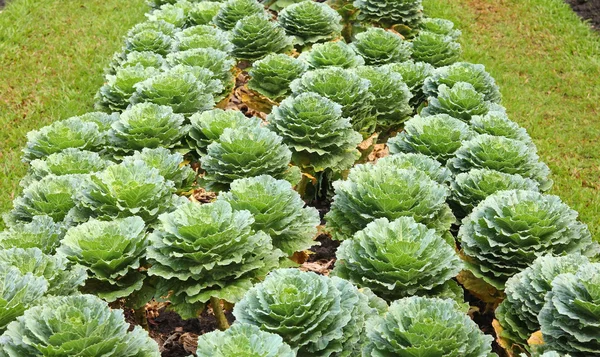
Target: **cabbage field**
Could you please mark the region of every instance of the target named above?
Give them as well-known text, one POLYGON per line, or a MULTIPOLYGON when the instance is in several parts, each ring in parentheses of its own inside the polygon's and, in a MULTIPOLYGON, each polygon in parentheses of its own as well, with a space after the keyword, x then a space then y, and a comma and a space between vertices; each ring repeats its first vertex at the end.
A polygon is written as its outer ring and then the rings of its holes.
POLYGON ((540 160, 534 142, 525 129, 509 119, 498 85, 483 65, 461 61, 460 31, 450 20, 427 17, 421 0, 332 0, 325 2, 286 0, 148 0, 147 20, 132 27, 106 69, 104 84, 97 91, 94 110, 29 132, 22 157, 29 171, 21 180, 22 192, 3 216, 7 228, 0 235, 0 357, 56 356, 149 357, 165 356, 232 357, 354 356, 377 357, 600 356, 600 249, 576 211, 548 192, 553 184, 549 167, 540 160))

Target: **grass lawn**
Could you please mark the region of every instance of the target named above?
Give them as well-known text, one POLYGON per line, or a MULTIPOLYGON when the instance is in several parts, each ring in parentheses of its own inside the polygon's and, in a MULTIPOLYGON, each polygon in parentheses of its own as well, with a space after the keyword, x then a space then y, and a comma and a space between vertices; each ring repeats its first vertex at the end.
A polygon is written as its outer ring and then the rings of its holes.
POLYGON ((582 221, 588 224, 596 240, 600 240, 600 37, 578 18, 562 0, 424 0, 425 10, 429 16, 451 19, 464 32, 461 39, 466 61, 484 64, 500 86, 503 97, 503 105, 507 108, 510 118, 525 127, 533 138, 538 147, 539 154, 552 170, 555 183, 551 193, 558 195, 575 210, 579 211, 582 221))
POLYGON ((122 44, 122 37, 136 23, 142 21, 147 10, 143 0, 105 0, 101 1, 71 0, 67 1, 45 0, 11 0, 0 14, 0 213, 10 209, 12 198, 20 192, 18 182, 26 172, 26 166, 20 162, 21 148, 25 145, 27 132, 41 127, 53 121, 88 112, 93 108, 93 96, 103 81, 103 68, 122 44))

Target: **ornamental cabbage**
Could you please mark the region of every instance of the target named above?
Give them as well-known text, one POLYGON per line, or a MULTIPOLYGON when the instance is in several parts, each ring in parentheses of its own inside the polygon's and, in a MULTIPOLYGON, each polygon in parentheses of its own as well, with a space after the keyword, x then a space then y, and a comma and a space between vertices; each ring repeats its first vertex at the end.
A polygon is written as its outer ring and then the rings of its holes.
POLYGON ((248 210, 254 216, 253 230, 266 232, 272 239, 272 245, 290 256, 295 252, 305 250, 318 243, 313 240, 317 233, 317 227, 320 223, 319 213, 314 207, 305 207, 305 203, 297 192, 293 190, 291 184, 284 180, 277 180, 267 175, 255 177, 237 180, 232 183, 229 191, 219 195, 218 201, 227 201, 234 210, 248 210))
POLYGON ((519 140, 526 143, 530 146, 534 146, 533 142, 527 131, 516 123, 510 120, 504 112, 490 111, 486 115, 480 116, 472 116, 470 123, 473 130, 480 134, 487 134, 495 136, 502 136, 511 139, 519 140))
POLYGON ((331 66, 345 68, 351 68, 359 66, 365 63, 364 59, 359 55, 355 51, 351 46, 340 40, 341 41, 336 41, 314 44, 310 50, 302 52, 298 58, 308 63, 309 67, 312 69, 327 67, 331 66))
POLYGON ((538 320, 538 316, 544 305, 545 297, 548 292, 552 290, 552 282, 558 275, 566 273, 576 273, 579 268, 590 262, 587 258, 578 254, 570 254, 562 257, 557 257, 550 255, 541 256, 534 261, 532 265, 507 280, 505 292, 506 298, 498 307, 495 312, 503 331, 501 337, 524 347, 527 345, 527 341, 533 333, 540 330, 540 324, 538 320))
POLYGON ((380 65, 397 62, 403 62, 409 59, 411 54, 411 44, 403 39, 400 35, 380 28, 370 27, 364 32, 358 33, 351 45, 358 54, 363 57, 367 65, 380 65))
POLYGON ((191 5, 190 3, 184 0, 179 0, 176 4, 166 4, 162 5, 159 9, 154 10, 146 14, 146 16, 150 22, 163 21, 173 25, 177 28, 181 28, 185 27, 187 20, 187 11, 183 8, 187 5, 188 9, 191 5))
POLYGON ((34 216, 31 221, 26 223, 22 222, 12 224, 5 230, 0 233, 0 249, 19 248, 39 248, 44 254, 54 254, 56 249, 65 233, 66 229, 63 223, 55 223, 52 218, 48 216, 34 216))
POLYGON ((145 67, 140 64, 127 67, 121 67, 117 69, 115 75, 106 75, 106 82, 99 90, 96 95, 96 100, 95 107, 100 110, 113 111, 122 111, 130 105, 130 98, 136 91, 136 85, 160 73, 160 69, 152 67, 145 67))
POLYGON ((93 219, 68 230, 57 252, 72 261, 86 268, 89 273, 84 290, 99 296, 109 302, 128 296, 142 288, 145 275, 138 271, 148 243, 145 230, 145 222, 139 217, 134 216, 107 222, 98 221, 93 219))
POLYGON ((119 152, 127 153, 136 150, 140 150, 144 148, 156 148, 160 147, 173 148, 180 145, 181 139, 186 135, 189 130, 189 125, 183 125, 184 121, 184 116, 180 114, 176 114, 170 106, 154 104, 155 103, 140 103, 133 106, 123 112, 117 122, 113 123, 110 135, 110 141, 114 149, 119 152))
POLYGON ((89 122, 97 124, 100 131, 104 132, 110 129, 112 124, 119 119, 119 114, 117 113, 108 114, 104 112, 89 112, 82 115, 74 117, 84 122, 89 122))
POLYGON ((591 239, 591 235, 586 225, 577 220, 578 213, 562 202, 559 197, 526 190, 510 190, 497 192, 483 200, 462 223, 458 235, 464 257, 469 269, 475 275, 500 290, 504 289, 506 280, 531 265, 537 257, 548 254, 560 255, 576 253, 594 254, 597 249, 591 239))
POLYGON ((417 108, 426 98, 422 89, 425 79, 433 72, 434 67, 427 63, 423 62, 414 62, 409 60, 401 63, 394 63, 386 65, 391 71, 396 72, 402 75, 403 80, 407 85, 413 96, 410 101, 411 106, 417 108))
POLYGON ((286 35, 285 30, 277 23, 270 20, 262 14, 251 15, 239 20, 231 32, 231 42, 234 46, 232 53, 235 57, 241 60, 255 61, 265 57, 271 53, 282 53, 286 52, 292 48, 292 39, 286 35))
POLYGON ((174 25, 162 20, 155 21, 151 21, 147 20, 147 21, 137 24, 128 32, 127 37, 131 37, 146 30, 150 30, 162 32, 162 33, 171 37, 175 35, 176 33, 180 31, 180 28, 175 27, 174 25))
POLYGON ((7 215, 9 221, 15 222, 31 222, 35 216, 42 215, 48 216, 58 223, 64 220, 67 216, 70 210, 75 207, 77 201, 76 196, 81 187, 88 179, 87 175, 65 175, 61 176, 49 175, 32 184, 24 189, 22 194, 13 201, 13 208, 7 215))
POLYGON ((522 190, 539 191, 539 184, 535 181, 517 174, 510 174, 488 169, 473 169, 469 171, 457 174, 451 182, 451 195, 449 203, 458 219, 466 216, 483 200, 496 192, 504 190, 513 190, 517 189, 522 190))
POLYGON ((125 39, 125 45, 124 49, 126 53, 137 51, 137 52, 148 51, 164 56, 165 55, 173 50, 173 38, 169 35, 158 30, 152 29, 148 29, 135 33, 130 33, 125 39))
POLYGON ((222 200, 213 203, 201 204, 190 202, 182 205, 171 213, 161 215, 159 219, 161 224, 150 236, 151 243, 147 251, 147 257, 152 265, 147 274, 161 278, 157 287, 158 296, 168 296, 172 308, 184 318, 196 317, 209 299, 213 297, 235 303, 239 301, 247 290, 258 280, 263 278, 269 271, 278 266, 278 261, 284 254, 272 246, 270 237, 262 231, 256 232, 252 229, 254 219, 249 211, 232 209, 231 205, 222 200))
POLYGON ((414 296, 397 300, 391 304, 388 312, 383 316, 375 316, 368 320, 366 328, 369 343, 363 350, 363 356, 394 356, 407 357, 412 356, 491 357, 497 355, 491 351, 492 336, 485 335, 469 317, 466 313, 465 307, 450 299, 429 298, 414 296))
POLYGON ((451 173, 448 169, 432 158, 422 154, 416 153, 398 153, 400 154, 390 155, 380 159, 376 162, 378 166, 386 166, 393 170, 397 168, 406 169, 416 169, 426 174, 431 179, 441 184, 448 182, 451 176, 451 173))
POLYGON ((228 53, 232 51, 233 45, 230 40, 230 34, 210 25, 198 25, 196 26, 190 27, 176 34, 176 39, 174 47, 179 51, 183 51, 200 48, 213 48, 228 53))
POLYGON ((413 110, 409 103, 412 96, 407 86, 404 82, 401 75, 386 68, 365 66, 362 66, 355 69, 356 73, 362 78, 370 81, 369 91, 373 94, 372 106, 373 104, 372 114, 376 117, 378 129, 378 131, 386 131, 399 129, 402 123, 412 114, 413 110))
POLYGON ((221 7, 213 19, 213 23, 223 30, 228 31, 233 29, 238 21, 248 16, 257 15, 266 16, 264 8, 257 0, 226 0, 221 7))
MULTIPOLYGON (((48 284, 46 280, 43 276, 36 276, 30 272, 26 273, 22 273, 17 267, 9 265, 8 263, 0 262, 0 332, 4 332, 8 324, 20 316, 32 305, 38 302, 46 292, 48 288, 48 284)), ((0 348, 0 357, 4 350, 0 348)), ((2 346, 2 339, 0 339, 0 347, 2 346)), ((15 357, 19 357, 24 355, 15 355, 15 357)))
MULTIPOLYGON (((237 179, 265 175, 270 175, 278 179, 287 177, 292 153, 282 141, 280 136, 266 128, 257 126, 251 127, 238 126, 234 128, 226 128, 218 140, 210 144, 207 148, 207 154, 201 158, 201 166, 206 172, 204 178, 205 188, 212 190, 220 190, 227 189, 230 183, 237 179)), ((292 177, 291 181, 297 182, 300 178, 292 177)))
POLYGON ((12 357, 29 356, 33 357, 54 355, 59 356, 95 356, 118 357, 160 357, 158 346, 141 327, 136 326, 130 331, 130 324, 126 322, 122 310, 109 308, 106 302, 92 295, 77 295, 79 296, 55 297, 45 300, 43 304, 27 310, 25 314, 9 325, 7 330, 0 338, 0 357, 12 357))
POLYGON ((222 2, 212 1, 202 1, 193 3, 191 8, 188 12, 187 20, 188 24, 192 26, 203 25, 207 25, 211 24, 213 19, 217 14, 221 8, 223 4, 222 2))
POLYGON ((26 187, 43 178, 49 175, 54 175, 59 176, 77 174, 87 174, 101 171, 114 163, 103 158, 98 154, 94 152, 86 151, 74 148, 70 148, 50 155, 43 159, 38 159, 31 161, 28 174, 20 183, 22 187, 26 187))
POLYGON ((230 128, 234 129, 238 127, 256 127, 260 126, 261 120, 257 118, 247 118, 241 111, 233 110, 212 109, 212 110, 194 114, 190 119, 191 123, 191 128, 189 132, 189 143, 191 147, 195 149, 199 156, 203 156, 207 154, 207 147, 213 142, 218 140, 226 128, 230 128))
POLYGON ((539 189, 543 192, 547 191, 551 188, 553 181, 548 178, 550 171, 546 164, 540 162, 536 151, 525 143, 521 141, 498 136, 492 136, 483 134, 463 143, 460 149, 455 152, 455 157, 448 161, 447 166, 455 173, 465 172, 475 169, 490 169, 509 174, 518 174, 524 177, 533 179, 539 183, 539 189))
POLYGON ((439 18, 423 18, 419 26, 420 30, 448 36, 452 37, 454 39, 458 39, 461 34, 460 30, 454 28, 454 23, 450 20, 439 18))
POLYGON ((64 150, 70 148, 77 148, 83 150, 98 151, 102 148, 106 141, 106 133, 101 131, 98 124, 93 122, 85 121, 77 117, 73 117, 65 120, 55 122, 38 130, 34 130, 27 133, 27 142, 26 146, 23 150, 23 161, 28 162, 35 159, 41 159, 47 156, 64 150))
POLYGON ((215 104, 213 95, 219 93, 223 90, 223 84, 218 80, 213 78, 213 72, 204 68, 179 65, 154 76, 140 83, 136 84, 137 91, 131 98, 132 104, 147 102, 163 105, 171 106, 174 112, 188 116, 194 113, 212 108, 215 104))
POLYGON ((243 323, 257 326, 263 331, 279 334, 300 356, 357 356, 364 341, 363 333, 365 317, 376 312, 369 305, 368 297, 347 281, 336 277, 329 278, 310 272, 305 272, 295 269, 282 269, 271 272, 266 279, 249 290, 241 301, 235 305, 233 313, 236 318, 236 323, 243 323))
POLYGON ((474 134, 470 127, 465 123, 446 114, 440 114, 427 117, 416 116, 408 120, 404 125, 404 130, 395 137, 388 140, 387 144, 392 154, 407 152, 420 153, 429 156, 444 164, 446 161, 454 156, 455 151, 459 149, 463 141, 470 139, 474 134))
POLYGON ((552 282, 552 290, 545 296, 545 303, 538 317, 545 346, 550 349, 576 357, 596 356, 600 354, 600 343, 598 339, 600 335, 598 323, 600 319, 600 263, 582 265, 577 273, 567 273, 557 276, 552 282))
POLYGON ((253 63, 252 67, 249 71, 250 79, 247 84, 249 89, 253 90, 274 101, 279 101, 291 93, 290 83, 301 76, 307 69, 307 64, 300 60, 284 54, 269 54, 264 58, 253 63))
POLYGON ((416 61, 429 63, 435 67, 447 66, 459 61, 461 54, 462 54, 461 45, 450 36, 443 35, 425 31, 421 31, 412 42, 413 46, 412 58, 416 61))
POLYGON ((381 23, 387 26, 389 25, 402 24, 411 27, 416 27, 421 21, 423 14, 422 0, 355 0, 353 4, 360 12, 359 17, 375 23, 381 23))
POLYGON ((172 53, 167 56, 167 62, 173 66, 180 64, 182 65, 200 67, 210 70, 213 74, 213 78, 218 79, 223 84, 224 88, 222 92, 218 93, 217 98, 217 102, 226 97, 232 91, 235 84, 235 80, 232 72, 236 62, 228 53, 214 48, 197 48, 184 51, 172 53))
POLYGON ((11 248, 4 250, 0 250, 0 262, 16 268, 24 275, 30 273, 37 277, 42 277, 47 283, 47 290, 44 295, 55 295, 59 296, 68 295, 74 295, 79 293, 78 289, 84 282, 87 276, 84 268, 80 266, 69 266, 66 258, 60 255, 50 255, 43 253, 39 248, 11 248))
POLYGON ((330 212, 325 216, 327 227, 335 239, 345 239, 350 237, 356 232, 365 228, 367 224, 378 218, 394 219, 405 216, 413 217, 416 221, 436 230, 440 234, 446 233, 454 221, 450 208, 445 202, 449 192, 447 187, 432 180, 426 173, 414 168, 400 168, 391 163, 379 165, 364 164, 355 166, 351 169, 347 180, 334 182, 333 186, 335 190, 330 212))
POLYGON ((177 152, 172 152, 165 148, 159 147, 154 149, 145 148, 141 151, 135 151, 132 156, 124 158, 123 163, 130 164, 137 160, 145 162, 148 167, 157 169, 160 175, 169 181, 173 182, 178 191, 188 191, 193 185, 197 173, 188 165, 184 164, 184 156, 177 152))
POLYGON ((114 66, 109 68, 108 74, 115 74, 119 68, 133 67, 139 64, 140 65, 145 68, 150 67, 160 69, 165 65, 165 59, 159 54, 153 52, 147 51, 134 51, 126 54, 118 53, 115 56, 116 59, 118 55, 120 59, 115 64, 114 62, 114 66))
POLYGON ((302 1, 302 2, 291 4, 278 13, 278 22, 285 30, 288 35, 294 36, 296 43, 301 45, 327 41, 339 38, 343 27, 341 23, 342 17, 332 8, 328 5, 324 3, 315 2, 311 0, 302 1))
POLYGON ((227 331, 215 331, 201 335, 198 340, 198 347, 196 353, 197 357, 220 357, 243 356, 278 357, 295 357, 296 355, 280 336, 268 332, 262 331, 256 326, 240 323, 235 323, 227 331))
POLYGON ((81 196, 78 202, 77 212, 83 217, 96 218, 102 220, 110 220, 138 215, 147 223, 153 222, 158 215, 171 209, 179 202, 185 201, 184 197, 180 198, 172 194, 175 190, 174 183, 161 176, 159 170, 148 166, 143 160, 133 160, 128 162, 110 166, 102 172, 91 175, 90 183, 81 189, 81 196))
POLYGON ((365 137, 369 137, 375 130, 376 124, 376 118, 372 113, 373 108, 372 103, 374 99, 369 90, 370 82, 360 77, 353 71, 335 67, 328 67, 307 72, 300 78, 292 82, 291 87, 294 94, 297 95, 304 92, 314 92, 335 102, 342 106, 342 116, 350 118, 354 130, 360 133, 365 137))
POLYGON ((482 64, 476 64, 465 62, 458 62, 451 65, 435 69, 431 75, 425 80, 423 88, 426 95, 435 97, 438 96, 438 89, 441 84, 444 84, 451 88, 457 83, 462 82, 470 83, 476 91, 484 95, 485 100, 496 103, 501 102, 501 94, 497 85, 493 77, 487 72, 482 64))
POLYGON ((377 295, 389 301, 412 295, 435 295, 447 285, 455 284, 451 279, 459 273, 462 267, 461 261, 454 249, 438 233, 417 222, 412 217, 401 217, 391 222, 384 218, 377 219, 367 225, 365 229, 357 232, 351 239, 343 241, 336 253, 337 261, 333 274, 349 280, 360 287, 368 287, 377 295))
POLYGON ((427 116, 439 114, 447 114, 457 119, 463 120, 468 123, 473 116, 486 114, 491 110, 500 110, 500 108, 492 103, 485 100, 485 96, 477 91, 471 84, 464 82, 459 82, 452 87, 441 84, 438 89, 439 90, 438 97, 429 97, 428 102, 428 106, 423 109, 420 114, 423 116, 427 116))
POLYGON ((294 97, 289 97, 282 101, 279 107, 274 107, 272 112, 266 119, 270 122, 269 127, 283 138, 283 142, 292 150, 292 161, 299 167, 315 172, 319 172, 329 169, 336 171, 346 170, 351 167, 360 156, 356 147, 362 140, 362 136, 353 129, 349 119, 342 117, 342 107, 338 104, 313 92, 306 92, 294 97))

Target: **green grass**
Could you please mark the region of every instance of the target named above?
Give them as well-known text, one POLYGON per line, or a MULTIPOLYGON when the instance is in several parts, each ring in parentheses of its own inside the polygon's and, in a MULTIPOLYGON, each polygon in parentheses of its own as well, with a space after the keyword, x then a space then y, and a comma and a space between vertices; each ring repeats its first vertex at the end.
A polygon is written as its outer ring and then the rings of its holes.
POLYGON ((109 0, 97 1, 75 0, 62 1, 50 0, 11 0, 0 16, 0 213, 10 209, 12 200, 20 191, 18 184, 21 177, 25 175, 26 167, 20 162, 21 150, 26 141, 26 132, 37 129, 54 121, 85 113, 93 109, 93 96, 103 81, 103 69, 111 59, 113 53, 122 46, 122 37, 136 23, 143 21, 147 8, 142 0, 109 0))
POLYGON ((596 240, 600 240, 600 36, 578 18, 562 0, 424 0, 426 14, 432 17, 442 17, 452 20, 463 32, 461 40, 466 61, 484 64, 500 86, 503 96, 503 105, 508 109, 509 117, 526 128, 537 144, 539 154, 552 170, 555 183, 551 193, 558 195, 568 204, 580 213, 581 220, 588 224, 596 240))

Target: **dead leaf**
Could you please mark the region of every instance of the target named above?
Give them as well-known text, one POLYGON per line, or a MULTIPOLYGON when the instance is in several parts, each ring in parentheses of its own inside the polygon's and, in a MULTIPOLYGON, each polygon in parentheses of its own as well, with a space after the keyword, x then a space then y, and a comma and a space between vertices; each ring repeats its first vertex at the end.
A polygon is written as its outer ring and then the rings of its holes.
POLYGON ((300 270, 305 271, 309 271, 314 272, 321 275, 328 276, 335 261, 335 259, 330 259, 332 260, 327 261, 307 262, 303 263, 300 267, 300 270))
POLYGON ((483 280, 477 277, 471 272, 467 270, 463 270, 458 274, 457 279, 459 283, 473 295, 484 302, 491 305, 495 308, 504 298, 503 292, 498 290, 483 280))
POLYGON ((539 345, 543 345, 544 343, 543 336, 541 331, 537 331, 533 333, 527 341, 527 342, 530 346, 539 345))

